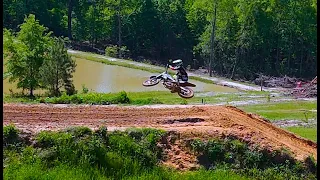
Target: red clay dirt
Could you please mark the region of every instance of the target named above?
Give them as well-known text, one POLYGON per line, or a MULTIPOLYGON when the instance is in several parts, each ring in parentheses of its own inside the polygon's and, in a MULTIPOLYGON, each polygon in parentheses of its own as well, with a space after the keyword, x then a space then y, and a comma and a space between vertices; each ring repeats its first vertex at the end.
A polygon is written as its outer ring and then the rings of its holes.
MULTIPOLYGON (((197 138, 206 139, 213 137, 234 136, 251 144, 258 144, 262 147, 277 149, 283 147, 291 151, 297 160, 301 160, 310 155, 317 159, 317 145, 314 141, 307 140, 275 126, 256 115, 246 113, 232 106, 157 106, 115 106, 81 105, 57 105, 35 104, 9 104, 3 103, 3 125, 14 123, 18 129, 35 133, 41 130, 54 130, 63 129, 72 126, 86 126, 93 129, 97 129, 101 126, 106 126, 108 130, 123 129, 130 127, 147 127, 158 128, 179 133, 183 139, 197 138)), ((173 146, 168 154, 171 158, 171 162, 164 162, 164 164, 174 163, 185 156, 192 165, 196 160, 189 154, 184 152, 177 141, 173 146)))

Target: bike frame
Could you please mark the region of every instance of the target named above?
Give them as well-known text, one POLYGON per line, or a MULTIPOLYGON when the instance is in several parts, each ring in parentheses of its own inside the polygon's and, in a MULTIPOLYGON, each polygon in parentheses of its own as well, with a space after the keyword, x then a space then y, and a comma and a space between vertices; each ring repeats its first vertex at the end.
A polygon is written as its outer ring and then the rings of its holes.
POLYGON ((157 79, 161 77, 163 80, 168 80, 175 81, 175 79, 169 74, 168 73, 168 69, 169 65, 167 63, 166 67, 165 72, 162 73, 155 77, 157 78, 157 79))

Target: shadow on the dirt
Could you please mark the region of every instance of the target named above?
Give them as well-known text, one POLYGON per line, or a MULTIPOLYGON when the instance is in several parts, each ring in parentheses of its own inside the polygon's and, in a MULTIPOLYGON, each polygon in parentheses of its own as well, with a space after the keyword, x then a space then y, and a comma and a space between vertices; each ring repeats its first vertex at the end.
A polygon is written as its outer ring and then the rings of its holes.
MULTIPOLYGON (((187 122, 194 123, 206 121, 204 119, 200 118, 184 118, 182 119, 176 119, 163 121, 160 123, 164 124, 171 124, 178 123, 187 122)), ((159 123, 161 122, 157 122, 159 123)))

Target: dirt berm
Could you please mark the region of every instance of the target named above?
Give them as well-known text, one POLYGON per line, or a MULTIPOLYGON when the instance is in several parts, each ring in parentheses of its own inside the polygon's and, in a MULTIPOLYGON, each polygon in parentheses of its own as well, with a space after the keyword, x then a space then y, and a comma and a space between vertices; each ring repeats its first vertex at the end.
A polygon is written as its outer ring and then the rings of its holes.
POLYGON ((232 106, 193 106, 189 105, 181 106, 170 106, 166 105, 162 106, 108 106, 86 105, 71 105, 19 104, 3 104, 3 124, 6 125, 13 122, 18 128, 28 132, 37 132, 41 130, 56 130, 65 128, 71 126, 86 126, 90 128, 95 129, 101 126, 107 126, 108 130, 121 129, 129 127, 149 127, 175 131, 181 134, 185 138, 198 138, 207 139, 213 137, 234 136, 251 144, 258 144, 262 147, 274 149, 283 147, 291 151, 297 160, 302 160, 309 155, 317 159, 317 145, 315 142, 301 138, 289 132, 279 128, 264 120, 256 115, 246 113, 232 106))

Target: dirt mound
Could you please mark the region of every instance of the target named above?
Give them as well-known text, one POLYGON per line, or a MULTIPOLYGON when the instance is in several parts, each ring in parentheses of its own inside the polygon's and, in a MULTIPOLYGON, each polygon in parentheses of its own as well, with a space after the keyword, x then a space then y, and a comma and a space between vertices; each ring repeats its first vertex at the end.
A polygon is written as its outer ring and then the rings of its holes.
MULTIPOLYGON (((109 130, 122 129, 129 127, 148 127, 159 128, 179 133, 182 139, 198 138, 207 139, 214 137, 220 137, 233 136, 250 144, 258 144, 269 149, 277 149, 282 147, 292 151, 296 159, 301 160, 310 155, 317 159, 317 145, 315 142, 301 138, 289 132, 275 126, 256 115, 250 114, 231 106, 184 106, 171 108, 167 106, 162 108, 157 106, 139 107, 125 106, 127 107, 113 106, 69 105, 48 105, 40 104, 36 105, 16 104, 3 104, 3 125, 14 123, 18 128, 28 132, 37 132, 41 130, 54 130, 63 129, 70 126, 86 126, 93 129, 97 129, 101 126, 107 126, 109 130)), ((177 143, 170 145, 171 149, 167 153, 171 158, 171 162, 163 162, 176 164, 187 158, 190 163, 189 167, 194 166, 195 159, 189 154, 183 151, 182 146, 177 143)))

